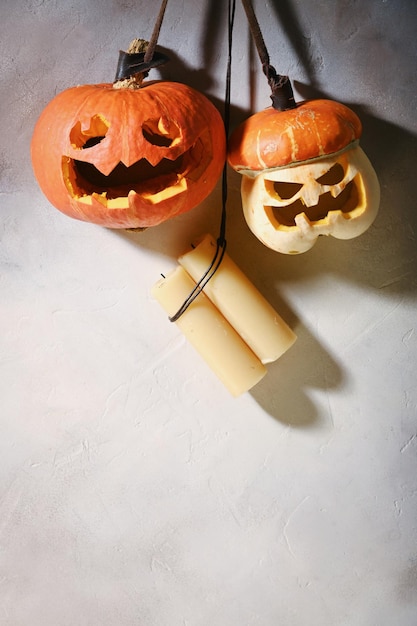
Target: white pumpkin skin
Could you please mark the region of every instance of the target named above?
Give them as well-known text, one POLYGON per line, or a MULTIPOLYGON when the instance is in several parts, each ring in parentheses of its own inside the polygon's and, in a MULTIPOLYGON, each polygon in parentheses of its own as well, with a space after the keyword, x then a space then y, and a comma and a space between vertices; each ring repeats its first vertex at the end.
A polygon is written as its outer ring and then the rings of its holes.
POLYGON ((245 171, 242 181, 241 190, 243 212, 249 227, 262 243, 276 251, 288 254, 297 254, 309 250, 315 243, 319 235, 330 235, 340 239, 349 239, 360 235, 367 230, 374 220, 378 212, 380 197, 380 188, 376 174, 367 156, 355 141, 352 146, 336 154, 329 155, 294 165, 269 169, 259 173, 245 171), (284 194, 278 195, 284 189, 284 194), (289 197, 294 189, 295 193, 289 197))

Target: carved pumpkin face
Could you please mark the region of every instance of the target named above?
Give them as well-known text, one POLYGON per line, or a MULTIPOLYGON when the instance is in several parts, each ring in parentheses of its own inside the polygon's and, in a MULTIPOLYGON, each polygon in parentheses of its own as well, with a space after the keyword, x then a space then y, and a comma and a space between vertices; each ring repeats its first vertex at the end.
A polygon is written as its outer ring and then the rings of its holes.
POLYGON ((55 207, 71 217, 113 228, 144 228, 155 225, 195 207, 211 193, 222 171, 225 157, 225 137, 223 121, 218 111, 205 96, 184 84, 156 81, 143 84, 139 89, 114 89, 111 84, 81 86, 68 89, 60 94, 49 103, 37 121, 32 140, 32 161, 35 175, 44 194, 55 207))
POLYGON ((266 110, 254 115, 235 131, 230 142, 229 163, 243 175, 241 190, 243 211, 250 229, 263 243, 274 250, 289 254, 305 252, 313 246, 319 235, 331 235, 340 239, 350 239, 363 233, 375 219, 379 205, 379 184, 371 164, 358 144, 361 128, 360 121, 352 111, 339 103, 321 100, 304 103, 289 111, 266 110))

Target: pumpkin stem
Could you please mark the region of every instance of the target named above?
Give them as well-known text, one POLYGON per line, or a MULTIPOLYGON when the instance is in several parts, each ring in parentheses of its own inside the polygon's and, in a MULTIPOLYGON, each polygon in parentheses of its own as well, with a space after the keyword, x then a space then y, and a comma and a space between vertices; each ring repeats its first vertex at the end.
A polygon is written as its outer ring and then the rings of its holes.
POLYGON ((139 88, 142 84, 143 80, 148 74, 149 69, 167 62, 168 58, 164 55, 156 51, 156 47, 165 12, 168 0, 162 0, 152 35, 149 42, 141 39, 136 39, 132 41, 127 52, 120 51, 116 76, 114 84, 114 88, 139 88))
POLYGON ((264 64, 263 67, 264 74, 266 75, 271 92, 272 107, 277 110, 284 111, 296 108, 296 104, 290 79, 286 76, 277 74, 273 66, 269 64, 264 64))
POLYGON ((134 62, 138 63, 138 62, 143 61, 144 55, 149 44, 149 42, 143 39, 134 39, 131 42, 126 52, 120 50, 119 57, 119 61, 116 75, 116 79, 112 86, 116 89, 127 88, 135 89, 140 87, 145 77, 145 72, 139 72, 129 76, 125 76, 128 69, 130 71, 134 69, 134 62))
POLYGON ((131 42, 127 51, 130 54, 146 52, 147 48, 148 48, 149 42, 143 39, 139 39, 135 38, 131 42))
POLYGON ((156 67, 165 63, 169 60, 167 56, 157 51, 153 52, 152 56, 148 59, 149 42, 142 39, 134 39, 126 52, 120 50, 115 80, 113 84, 113 88, 118 89, 128 88, 135 89, 140 88, 144 79, 151 68, 156 67))

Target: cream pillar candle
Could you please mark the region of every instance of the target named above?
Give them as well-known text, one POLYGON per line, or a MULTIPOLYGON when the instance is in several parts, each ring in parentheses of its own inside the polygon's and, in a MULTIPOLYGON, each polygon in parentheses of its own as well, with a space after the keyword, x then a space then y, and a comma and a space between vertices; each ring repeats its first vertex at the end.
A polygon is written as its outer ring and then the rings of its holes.
MULTIPOLYGON (((204 291, 213 303, 263 363, 267 363, 277 360, 294 342, 297 338, 294 333, 226 253, 217 271, 204 287, 204 291)), ((212 261, 216 248, 216 243, 212 235, 206 235, 196 242, 196 247, 179 257, 179 262, 196 282, 200 280, 212 261)))
MULTIPOLYGON (((196 349, 233 396, 237 396, 253 387, 266 373, 265 367, 211 302, 202 291, 175 323, 181 330, 185 336, 196 349)), ((195 283, 182 267, 178 267, 168 275, 159 280, 153 287, 151 291, 152 295, 161 305, 170 317, 174 315, 195 287, 195 283)))

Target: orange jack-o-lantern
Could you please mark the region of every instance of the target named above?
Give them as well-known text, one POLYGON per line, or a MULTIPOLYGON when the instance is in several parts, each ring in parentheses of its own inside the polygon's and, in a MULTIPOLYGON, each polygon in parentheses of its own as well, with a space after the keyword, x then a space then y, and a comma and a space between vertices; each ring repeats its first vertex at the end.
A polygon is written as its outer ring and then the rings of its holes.
POLYGON ((53 205, 68 216, 112 228, 144 228, 156 225, 196 206, 211 193, 223 169, 225 157, 225 140, 224 123, 217 109, 204 95, 183 84, 164 81, 149 81, 142 84, 140 88, 116 88, 111 84, 87 85, 70 88, 59 94, 46 106, 35 127, 32 142, 32 160, 34 172, 42 191, 53 205))
POLYGON ((328 100, 312 100, 297 104, 294 108, 280 111, 270 107, 251 116, 232 133, 228 157, 230 165, 243 176, 241 189, 242 203, 245 218, 252 232, 267 246, 277 251, 290 254, 305 252, 313 246, 319 235, 331 235, 340 239, 350 239, 363 233, 375 219, 379 206, 379 184, 374 169, 359 145, 362 128, 360 120, 352 110, 340 103, 328 100))

